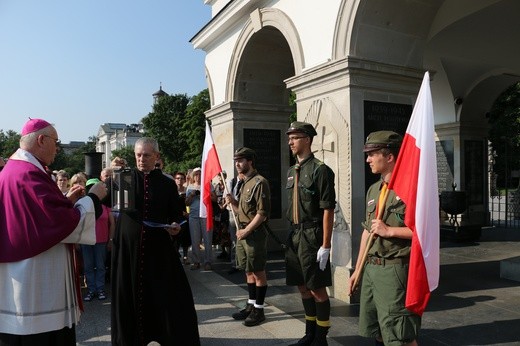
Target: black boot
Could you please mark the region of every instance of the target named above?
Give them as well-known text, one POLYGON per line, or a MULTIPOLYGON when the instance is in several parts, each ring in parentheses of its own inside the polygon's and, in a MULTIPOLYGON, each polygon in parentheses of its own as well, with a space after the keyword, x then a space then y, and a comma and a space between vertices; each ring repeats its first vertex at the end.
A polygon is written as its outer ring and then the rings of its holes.
POLYGON ((247 303, 245 308, 240 311, 231 315, 236 320, 245 320, 249 315, 253 309, 253 304, 251 304, 247 303))
POLYGON ((316 329, 316 322, 315 320, 311 321, 310 320, 306 320, 306 329, 304 337, 303 337, 297 342, 293 344, 289 345, 290 346, 310 346, 313 341, 315 337, 316 329))
POLYGON ((258 325, 264 321, 265 321, 264 309, 262 308, 257 308, 253 307, 253 309, 249 315, 245 320, 243 323, 244 325, 249 327, 258 325))
POLYGON ((309 345, 314 346, 328 346, 327 338, 326 337, 328 333, 329 327, 322 327, 318 325, 316 328, 316 335, 313 342, 309 345))

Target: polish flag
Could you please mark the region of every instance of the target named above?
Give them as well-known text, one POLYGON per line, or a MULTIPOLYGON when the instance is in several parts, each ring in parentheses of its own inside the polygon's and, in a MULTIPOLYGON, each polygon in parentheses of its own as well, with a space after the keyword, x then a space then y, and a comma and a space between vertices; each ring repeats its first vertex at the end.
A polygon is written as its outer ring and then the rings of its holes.
POLYGON ((406 309, 421 316, 425 309, 432 291, 438 286, 439 274, 439 240, 440 234, 436 147, 434 135, 434 122, 429 73, 427 71, 424 76, 417 100, 411 116, 388 188, 393 189, 406 205, 405 223, 413 232, 406 297, 406 309))
POLYGON ((213 227, 213 211, 211 199, 212 183, 212 179, 222 171, 216 148, 214 144, 210 128, 208 123, 206 120, 205 140, 203 149, 201 171, 201 195, 199 212, 199 216, 203 218, 207 218, 207 231, 210 231, 213 227))

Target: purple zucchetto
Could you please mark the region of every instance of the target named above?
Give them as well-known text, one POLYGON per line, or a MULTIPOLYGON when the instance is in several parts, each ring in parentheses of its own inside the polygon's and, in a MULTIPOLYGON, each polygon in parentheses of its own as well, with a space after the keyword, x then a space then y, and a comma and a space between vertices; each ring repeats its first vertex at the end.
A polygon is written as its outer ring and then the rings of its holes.
POLYGON ((31 133, 38 131, 46 127, 51 125, 50 123, 42 119, 33 119, 29 118, 29 119, 25 124, 22 129, 21 135, 24 136, 31 133))

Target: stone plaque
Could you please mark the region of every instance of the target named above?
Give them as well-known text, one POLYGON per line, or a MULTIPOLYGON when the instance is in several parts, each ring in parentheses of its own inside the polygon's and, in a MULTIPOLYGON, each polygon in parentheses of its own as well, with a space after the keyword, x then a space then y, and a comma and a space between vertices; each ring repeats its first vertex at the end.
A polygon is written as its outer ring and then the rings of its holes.
POLYGON ((243 129, 244 138, 243 142, 245 146, 256 151, 257 155, 256 170, 269 181, 271 196, 271 210, 270 219, 281 219, 281 189, 282 185, 281 180, 280 164, 281 160, 281 135, 280 130, 258 129, 243 129))
POLYGON ((439 195, 441 191, 452 191, 453 188, 452 185, 454 181, 454 144, 453 140, 436 141, 437 172, 438 176, 438 183, 439 195))
POLYGON ((465 180, 465 189, 469 205, 482 204, 484 203, 484 191, 486 191, 486 187, 484 185, 485 167, 486 163, 484 160, 485 156, 483 141, 473 140, 465 140, 464 145, 465 180))
MULTIPOLYGON (((391 103, 370 101, 364 101, 364 138, 366 138, 371 132, 383 130, 387 130, 394 131, 404 136, 413 110, 413 105, 391 103)), ((365 191, 367 191, 370 186, 379 179, 379 176, 372 173, 368 165, 365 162, 365 191)))

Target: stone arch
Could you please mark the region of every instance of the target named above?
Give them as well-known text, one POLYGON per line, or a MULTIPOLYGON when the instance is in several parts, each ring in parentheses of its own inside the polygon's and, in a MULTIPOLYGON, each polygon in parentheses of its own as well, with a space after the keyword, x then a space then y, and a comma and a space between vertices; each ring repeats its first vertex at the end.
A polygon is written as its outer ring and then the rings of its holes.
POLYGON ((468 86, 466 91, 461 95, 462 99, 461 103, 457 111, 458 121, 472 121, 487 122, 486 118, 486 114, 491 108, 497 97, 509 87, 515 83, 520 81, 520 77, 509 70, 505 69, 494 69, 476 77, 468 86))
POLYGON ((429 2, 396 1, 384 2, 376 0, 357 0, 353 1, 343 0, 340 6, 337 23, 335 28, 333 46, 333 58, 338 59, 348 56, 352 56, 373 61, 379 61, 392 65, 412 67, 421 69, 423 64, 423 56, 425 44, 428 38, 431 26, 437 12, 443 1, 437 0, 429 2))
POLYGON ((351 1, 347 0, 343 0, 340 5, 333 36, 332 59, 337 60, 347 56, 354 24, 354 19, 360 0, 351 1))
POLYGON ((215 104, 214 94, 213 85, 212 81, 211 76, 207 67, 206 65, 205 67, 205 74, 206 82, 208 86, 208 90, 210 99, 210 104, 212 108, 215 104))
POLYGON ((271 27, 277 29, 284 37, 291 53, 294 67, 294 74, 300 75, 304 67, 304 56, 299 35, 291 19, 284 13, 277 9, 266 8, 262 9, 257 9, 251 13, 249 18, 240 34, 234 47, 228 72, 228 78, 226 84, 226 102, 235 100, 236 84, 240 62, 245 50, 253 35, 266 27, 271 27))

